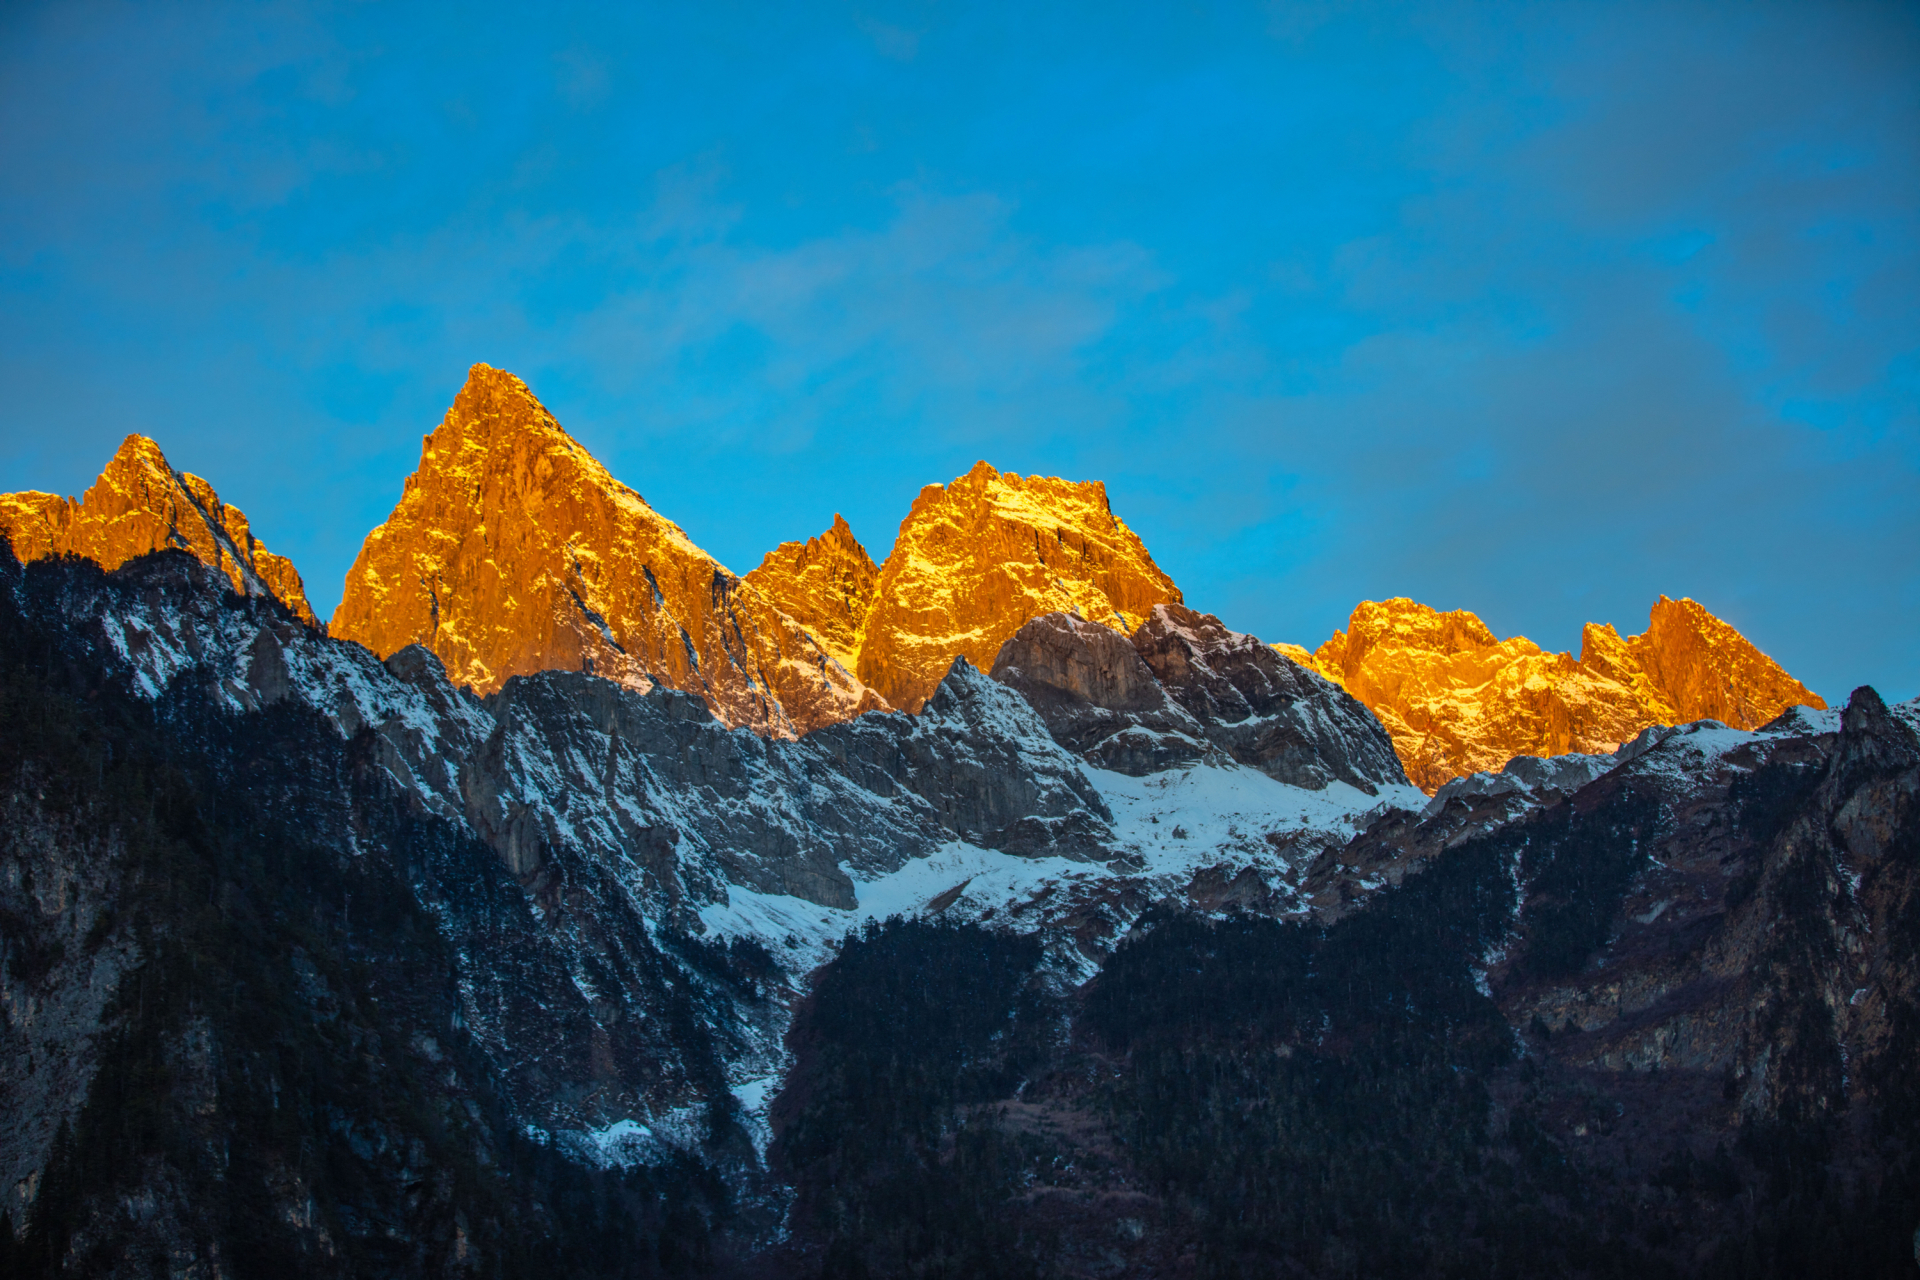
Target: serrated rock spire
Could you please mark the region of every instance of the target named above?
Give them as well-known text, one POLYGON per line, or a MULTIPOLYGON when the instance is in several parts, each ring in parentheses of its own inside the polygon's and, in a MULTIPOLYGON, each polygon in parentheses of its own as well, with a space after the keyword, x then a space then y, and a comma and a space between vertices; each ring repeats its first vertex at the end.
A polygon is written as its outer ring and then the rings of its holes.
POLYGON ((785 542, 766 555, 761 564, 742 580, 762 591, 774 605, 804 627, 834 659, 852 673, 857 667, 860 640, 880 570, 839 513, 835 514, 832 525, 822 534, 803 542, 785 542))

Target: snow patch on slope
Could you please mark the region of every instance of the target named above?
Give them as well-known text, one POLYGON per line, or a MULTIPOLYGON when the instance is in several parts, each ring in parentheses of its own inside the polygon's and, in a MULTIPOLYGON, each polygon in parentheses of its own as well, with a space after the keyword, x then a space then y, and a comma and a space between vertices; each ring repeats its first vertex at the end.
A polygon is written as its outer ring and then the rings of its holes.
POLYGON ((1389 808, 1418 809, 1428 798, 1414 786, 1384 786, 1372 797, 1345 783, 1335 781, 1316 791, 1280 783, 1258 770, 1237 764, 1201 765, 1140 777, 1089 768, 1086 772, 1114 811, 1113 831, 1120 846, 1144 861, 1152 874, 1187 872, 1218 862, 1225 853, 1255 854, 1270 848, 1266 834, 1314 831, 1351 836, 1389 808))
POLYGON ((853 876, 858 907, 842 910, 728 884, 725 901, 704 907, 699 917, 711 935, 756 937, 795 971, 806 972, 831 959, 840 938, 871 920, 949 913, 1023 931, 1043 929, 1090 892, 1121 884, 1139 885, 1155 897, 1180 890, 1203 868, 1254 866, 1280 875, 1294 868, 1268 837, 1318 833, 1344 842, 1390 808, 1416 809, 1427 797, 1412 786, 1389 787, 1373 797, 1341 782, 1316 791, 1283 784, 1255 769, 1235 764, 1200 764, 1140 778, 1089 767, 1084 772, 1113 812, 1114 861, 1105 863, 1064 858, 1019 856, 954 840, 883 875, 853 876))

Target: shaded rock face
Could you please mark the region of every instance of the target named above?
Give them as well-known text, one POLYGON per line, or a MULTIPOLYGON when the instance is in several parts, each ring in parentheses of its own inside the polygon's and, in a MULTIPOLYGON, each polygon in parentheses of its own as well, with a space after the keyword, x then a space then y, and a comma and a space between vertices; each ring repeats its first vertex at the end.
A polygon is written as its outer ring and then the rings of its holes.
POLYGON ((609 473, 561 428, 518 378, 477 364, 440 427, 424 440, 421 462, 389 520, 369 534, 350 572, 331 628, 385 656, 417 643, 436 653, 454 680, 485 694, 512 676, 553 669, 589 672, 644 690, 656 682, 700 695, 723 723, 788 738, 882 705, 824 649, 753 587, 732 575, 609 473))
MULTIPOLYGON (((1441 786, 1420 813, 1429 818, 1446 810, 1454 799, 1511 798, 1508 815, 1548 804, 1571 794, 1621 765, 1634 761, 1672 737, 1725 729, 1718 721, 1706 720, 1686 725, 1653 725, 1608 755, 1565 754, 1551 757, 1515 756, 1502 769, 1458 777, 1441 786)), ((1809 715, 1796 708, 1766 726, 1769 733, 1815 735, 1832 731, 1826 711, 1809 715)))
POLYGON ((1107 627, 1067 613, 1053 613, 1029 621, 1000 648, 991 672, 994 679, 1018 691, 1035 709, 1056 741, 1095 765, 1140 777, 1203 758, 1210 750, 1205 727, 1171 698, 1126 636, 1107 627))
POLYGON ((272 595, 306 622, 315 621, 299 575, 290 561, 269 551, 253 537, 247 517, 238 509, 224 504, 205 479, 172 469, 154 440, 130 434, 92 487, 77 501, 48 493, 28 492, 0 495, 0 535, 10 539, 16 556, 25 562, 60 553, 78 555, 111 569, 154 551, 177 547, 223 573, 235 591, 248 596, 272 595))
POLYGON ((773 605, 800 624, 849 673, 857 669, 860 640, 880 571, 838 512, 826 533, 802 542, 783 543, 765 556, 762 563, 744 577, 743 581, 761 592, 773 605))
POLYGON ((798 742, 770 741, 718 725, 699 699, 663 688, 642 694, 596 678, 558 671, 513 679, 486 704, 495 725, 461 773, 463 799, 476 830, 520 876, 537 875, 551 849, 570 847, 634 872, 632 887, 649 912, 682 928, 695 928, 699 909, 728 899, 729 884, 847 910, 857 905, 849 872, 883 875, 956 839, 1028 854, 1095 856, 1112 814, 1071 757, 1059 748, 1021 700, 959 660, 920 716, 876 714, 817 731, 798 742))
MULTIPOLYGON (((1595 852, 1618 867, 1610 881, 1575 868, 1572 843, 1562 837, 1527 868, 1533 887, 1518 917, 1533 956, 1497 968, 1494 982, 1511 1021, 1549 1028, 1554 1057, 1571 1066, 1606 1072, 1686 1070, 1720 1082, 1731 1113, 1832 1115, 1848 1106, 1844 1064, 1884 1058, 1889 1006, 1906 1006, 1916 997, 1898 917, 1915 906, 1920 880, 1911 824, 1920 816, 1920 744, 1870 690, 1852 696, 1836 733, 1746 740, 1726 732, 1682 733, 1532 820, 1541 833, 1613 827, 1638 837, 1595 852), (1599 890, 1606 916, 1567 931, 1589 908, 1582 896, 1599 890), (1738 744, 1716 751, 1715 736, 1738 744)), ((1865 1079, 1885 1069, 1865 1066, 1865 1079)))
MULTIPOLYGON (((882 767, 936 809, 944 826, 971 843, 1028 856, 1107 857, 1101 848, 1112 813, 1070 755, 1060 749, 1026 701, 959 657, 894 752, 867 750, 868 768, 882 767)), ((825 745, 859 740, 871 717, 828 731, 825 745)), ((884 784, 869 771, 854 770, 876 792, 884 784)), ((858 759, 850 749, 843 758, 858 759)))
POLYGON ((0 838, 5 1016, 0 1022, 0 1168, 7 1177, 0 1259, 5 1274, 251 1273, 325 1276, 515 1274, 552 1266, 570 1274, 632 1274, 631 1261, 600 1251, 603 1234, 627 1249, 701 1245, 661 1219, 671 1193, 644 1170, 599 1170, 588 1134, 624 1117, 688 1113, 699 1167, 750 1180, 756 1158, 726 1086, 726 1063, 776 1043, 778 966, 655 929, 623 884, 618 869, 569 846, 547 849, 537 876, 519 877, 447 804, 486 715, 417 649, 395 656, 395 675, 359 646, 330 640, 263 597, 236 605, 222 574, 176 550, 133 561, 111 575, 74 560, 20 565, 0 547, 0 791, 10 820, 0 838))
POLYGON ((1896 1034, 1885 1010, 1920 1008, 1920 934, 1893 921, 1920 899, 1920 734, 1863 687, 1840 715, 1785 714, 1759 735, 1733 731, 1713 721, 1651 729, 1610 757, 1516 758, 1505 771, 1450 782, 1421 814, 1393 813, 1309 869, 1304 892, 1317 919, 1329 923, 1370 909, 1363 885, 1408 884, 1449 858, 1510 858, 1520 895, 1511 905, 1511 939, 1489 963, 1486 979, 1509 1024, 1526 1032, 1528 1051, 1566 1074, 1560 1083, 1580 1089, 1623 1087, 1638 1072, 1674 1072, 1671 1113, 1604 1127, 1589 1154, 1604 1163, 1647 1159, 1625 1140, 1635 1125, 1668 1141, 1701 1123, 1730 1141, 1739 1125, 1760 1118, 1820 1123, 1846 1109, 1850 1087, 1870 1106, 1894 1076, 1887 1052, 1896 1034), (1842 1064, 1877 1062, 1849 1087, 1842 1064))
POLYGON ((1145 784, 1084 770, 1048 727, 1045 694, 1059 695, 1064 735, 1089 716, 1285 717, 1302 706, 1253 640, 1167 608, 1129 646, 1161 695, 1092 623, 1044 618, 1018 646, 1035 698, 956 661, 918 715, 876 713, 787 742, 724 726, 696 696, 560 671, 513 678, 482 702, 420 645, 377 659, 175 549, 106 572, 74 559, 0 560, 0 944, 0 1159, 16 1232, 0 1233, 0 1272, 96 1274, 131 1268, 329 1275, 638 1275, 751 1254, 767 1274, 910 1271, 926 1253, 926 1203, 942 1204, 939 1247, 977 1274, 1098 1264, 1103 1272, 1346 1275, 1481 1274, 1496 1255, 1517 1274, 1738 1274, 1756 1256, 1811 1275, 1822 1257, 1906 1265, 1919 1193, 1920 1047, 1920 712, 1858 691, 1842 715, 1792 708, 1756 734, 1708 722, 1649 732, 1605 760, 1522 761, 1364 828, 1247 826, 1230 860, 1057 867, 988 852, 1096 857, 1141 795, 1200 779, 1283 790, 1247 769, 1200 766, 1145 784), (898 866, 888 891, 927 915, 812 952, 781 937, 898 866), (793 1065, 767 1132, 746 1102, 776 1092, 793 1065))
POLYGON ((225 1202, 192 1170, 178 1173, 179 1196, 145 1179, 142 1150, 118 1172, 75 1175, 55 1136, 80 1123, 98 1061, 120 1091, 125 1060, 98 1049, 132 1027, 178 1066, 166 1087, 140 1095, 263 1171, 265 1212, 293 1221, 302 1247, 365 1273, 365 1231, 388 1232, 408 1274, 446 1274, 468 1246, 482 1262, 508 1247, 500 1214, 529 1213, 535 1236, 573 1247, 616 1225, 558 1227, 546 1209, 570 1178, 606 1214, 627 1205, 639 1240, 664 1195, 643 1171, 591 1173, 610 1159, 597 1133, 623 1134, 614 1160, 696 1170, 700 1187, 724 1179, 749 1232, 764 1172, 729 1087, 778 1072, 786 1015, 801 978, 758 942, 702 939, 701 913, 746 892, 775 896, 787 911, 856 905, 849 873, 884 874, 963 840, 1023 856, 1110 858, 1107 803, 1018 695, 959 660, 919 714, 875 713, 789 742, 725 727, 697 696, 556 670, 510 679, 483 704, 419 644, 380 660, 361 645, 330 638, 265 598, 237 605, 217 571, 178 551, 144 557, 110 574, 72 559, 22 567, 0 548, 0 706, 21 687, 75 686, 55 727, 98 704, 110 725, 143 724, 151 760, 115 738, 61 764, 33 735, 11 735, 2 793, 15 821, 0 841, 7 1021, 0 1053, 20 1073, 0 1085, 14 1222, 79 1222, 107 1252, 131 1229, 121 1206, 153 1199, 146 1240, 172 1240, 187 1258, 226 1229, 200 1220, 225 1202), (406 1104, 318 1096, 273 1125, 319 1125, 290 1149, 253 1143, 249 1108, 288 1106, 285 1070, 262 1063, 256 1032, 321 1064, 333 1050, 308 1040, 340 1033, 382 1062, 365 1087, 406 1104), (156 970, 137 940, 175 935, 222 959, 220 994, 191 997, 216 1013, 194 1020, 174 1004, 144 1020, 117 1013, 156 970), (178 794, 99 813, 121 777, 173 777, 178 794), (298 1153, 351 1174, 379 1218, 368 1226, 298 1153), (271 1002, 271 1017, 228 1017, 236 979, 271 1002), (224 930, 263 911, 291 935, 234 940, 224 930), (505 1199, 482 1206, 454 1194, 460 1177, 505 1199), (190 839, 154 864, 154 830, 190 839))
POLYGON ((877 580, 859 651, 859 678, 898 708, 917 711, 958 655, 980 669, 990 667, 1004 642, 1035 616, 1068 611, 1129 634, 1156 603, 1181 601, 1179 590, 1154 562, 1137 535, 1112 513, 1103 485, 1000 472, 983 462, 947 486, 928 486, 916 498, 877 580))
POLYGON ((1647 632, 1623 640, 1610 625, 1587 625, 1580 658, 1545 652, 1523 636, 1499 640, 1469 611, 1442 613, 1407 599, 1362 603, 1348 623, 1308 658, 1294 645, 1283 650, 1346 689, 1380 716, 1413 783, 1432 793, 1453 777, 1494 769, 1518 755, 1607 754, 1649 726, 1715 719, 1739 729, 1757 729, 1793 705, 1824 709, 1825 703, 1727 625, 1692 601, 1663 598, 1653 607, 1647 632))
POLYGON ((287 701, 323 715, 344 740, 365 736, 370 759, 425 812, 468 825, 517 877, 538 879, 559 850, 632 873, 623 893, 672 927, 698 931, 698 911, 727 899, 730 884, 844 908, 854 905, 848 871, 887 873, 954 840, 1029 854, 1105 857, 1107 804, 1025 701, 959 658, 920 715, 869 714, 789 742, 726 727, 699 697, 658 686, 644 692, 598 677, 555 670, 512 679, 483 702, 450 681, 439 659, 424 646, 410 645, 385 659, 269 613, 224 611, 214 603, 211 572, 183 556, 160 556, 133 563, 114 574, 110 588, 68 602, 98 661, 125 673, 135 689, 155 698, 179 680, 200 678, 229 713, 254 712, 287 701))
POLYGON ((99 1066, 103 1040, 108 1038, 108 1006, 123 979, 142 959, 135 932, 109 910, 125 859, 125 835, 98 827, 64 803, 65 778, 44 760, 25 761, 9 750, 0 759, 7 767, 4 832, 0 837, 0 939, 4 939, 0 987, 0 1117, 0 1206, 17 1225, 27 1222, 60 1128, 73 1126, 99 1066))
POLYGON ((1288 784, 1318 789, 1337 779, 1370 793, 1381 785, 1403 784, 1407 778, 1378 719, 1343 689, 1252 637, 1230 631, 1217 618, 1174 605, 1157 605, 1131 643, 1171 699, 1202 725, 1207 739, 1236 759, 1288 784))
POLYGON ((1097 766, 1138 777, 1212 756, 1252 766, 1283 783, 1318 790, 1337 779, 1371 794, 1380 786, 1407 782, 1383 729, 1367 709, 1332 683, 1278 654, 1252 637, 1228 631, 1217 619, 1176 605, 1159 605, 1132 638, 1065 612, 1032 619, 1003 645, 993 667, 993 678, 1021 692, 1060 743, 1097 766))

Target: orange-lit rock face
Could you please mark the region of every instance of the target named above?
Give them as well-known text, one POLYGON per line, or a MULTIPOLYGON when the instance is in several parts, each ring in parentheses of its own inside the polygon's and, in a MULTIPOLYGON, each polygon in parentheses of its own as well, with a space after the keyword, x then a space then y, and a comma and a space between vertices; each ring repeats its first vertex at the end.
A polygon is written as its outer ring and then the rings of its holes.
POLYGON ((822 648, 851 672, 857 669, 860 636, 881 571, 855 537, 843 517, 836 513, 833 524, 825 533, 804 542, 787 542, 768 553, 761 564, 743 579, 816 638, 822 648))
POLYGON ((155 441, 137 434, 128 436, 93 486, 77 501, 49 493, 29 492, 0 495, 0 527, 22 562, 66 552, 92 559, 110 570, 153 550, 183 549, 226 575, 240 594, 275 596, 306 622, 315 622, 299 575, 290 561, 267 551, 253 536, 245 514, 223 503, 209 484, 197 476, 172 470, 155 441))
POLYGON ((790 737, 881 704, 755 588, 728 572, 603 467, 566 433, 516 376, 477 364, 440 427, 424 441, 421 462, 388 520, 369 534, 347 580, 330 630, 387 656, 416 641, 440 656, 452 677, 486 694, 513 675, 552 669, 584 670, 644 689, 656 681, 701 695, 723 723, 790 737))
POLYGON ((1609 752, 1650 725, 1712 718, 1742 729, 1758 728, 1794 704, 1824 709, 1825 704, 1732 628, 1692 601, 1663 598, 1654 606, 1647 632, 1623 640, 1611 626, 1588 624, 1581 658, 1546 652, 1522 636, 1500 641, 1469 611, 1442 613, 1407 599, 1362 603, 1342 630, 1310 655, 1292 645, 1275 647, 1339 683, 1380 716, 1411 779, 1430 793, 1455 776, 1502 767, 1512 756, 1609 752))
POLYGON ((1138 536, 1111 513, 1103 485, 1000 473, 984 462, 947 486, 927 486, 917 497, 880 572, 858 653, 859 678, 896 706, 917 711, 958 655, 984 670, 991 666, 1003 643, 1033 617, 1076 610, 1083 618, 1131 635, 1157 603, 1181 603, 1181 593, 1153 561, 1138 536))
MULTIPOLYGON (((1672 600, 1662 595, 1651 611, 1648 630, 1623 642, 1630 657, 1681 722, 1710 718, 1741 729, 1758 728, 1796 704, 1825 710, 1826 704, 1732 627, 1690 599, 1672 600)), ((1592 669, 1616 660, 1611 642, 1619 642, 1611 626, 1589 624, 1583 637, 1582 663, 1592 669)))

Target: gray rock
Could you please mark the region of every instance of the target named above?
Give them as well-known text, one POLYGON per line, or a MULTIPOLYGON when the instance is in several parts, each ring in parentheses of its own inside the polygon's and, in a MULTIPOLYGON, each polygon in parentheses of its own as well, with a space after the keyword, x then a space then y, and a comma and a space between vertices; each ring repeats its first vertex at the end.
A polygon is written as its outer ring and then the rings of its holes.
POLYGON ((1370 710, 1338 686, 1285 657, 1252 636, 1227 630, 1218 618, 1175 605, 1162 604, 1132 637, 1133 646, 1173 699, 1204 725, 1208 740, 1235 759, 1285 783, 1317 789, 1339 780, 1373 795, 1381 785, 1404 785, 1408 781, 1387 733, 1370 710))
POLYGON ((1055 613, 1030 620, 1003 645, 992 667, 992 678, 1019 692, 1038 714, 1057 743, 1099 767, 1139 777, 1203 759, 1211 750, 1201 723, 1172 699, 1125 635, 1069 613, 1055 613))
POLYGON ((993 667, 994 677, 1022 693, 1060 744, 1100 767, 1138 776, 1221 756, 1257 768, 1283 783, 1317 790, 1339 780, 1373 795, 1381 785, 1404 785, 1407 779, 1385 731, 1371 711, 1329 681, 1285 658, 1253 637, 1229 631, 1215 618, 1175 605, 1160 605, 1130 640, 1110 629, 1063 612, 1033 619, 1003 645, 993 667))
POLYGON ((1053 742, 1029 706, 960 659, 919 716, 879 712, 821 730, 793 743, 722 727, 696 697, 660 687, 644 694, 596 677, 560 671, 512 679, 488 702, 495 728, 463 772, 468 815, 475 828, 520 875, 539 867, 543 848, 564 844, 616 865, 631 864, 651 903, 689 927, 688 911, 725 898, 728 883, 846 910, 857 905, 849 872, 888 873, 954 839, 1011 851, 1094 856, 1112 816, 1073 758, 1053 742))

